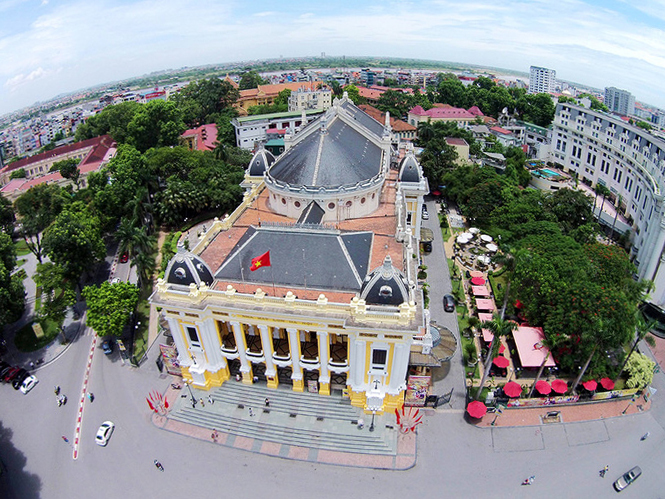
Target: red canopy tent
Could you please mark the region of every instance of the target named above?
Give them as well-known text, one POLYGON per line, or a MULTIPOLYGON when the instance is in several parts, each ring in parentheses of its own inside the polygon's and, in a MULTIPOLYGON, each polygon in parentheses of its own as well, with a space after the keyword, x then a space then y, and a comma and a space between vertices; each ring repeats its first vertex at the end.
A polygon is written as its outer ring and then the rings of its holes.
POLYGON ((615 384, 614 383, 611 379, 607 378, 602 378, 600 381, 601 386, 607 390, 611 390, 614 389, 615 384))
POLYGON ((585 382, 584 381, 583 386, 584 388, 589 391, 595 391, 597 388, 598 383, 594 380, 589 380, 585 382))
POLYGON ((565 393, 568 389, 568 386, 566 382, 562 380, 556 379, 555 380, 551 382, 551 387, 554 392, 561 394, 565 393))
POLYGON ((522 392, 522 386, 515 382, 510 381, 505 386, 504 384, 503 390, 505 394, 509 397, 514 398, 520 396, 522 392))
POLYGON ((468 414, 472 417, 478 419, 483 417, 487 413, 487 408, 483 402, 477 401, 473 401, 468 404, 467 409, 468 414))
POLYGON ((501 368, 505 368, 509 366, 509 360, 505 357, 503 355, 499 355, 493 359, 493 364, 498 367, 501 368))
POLYGON ((543 380, 540 380, 536 383, 535 388, 537 392, 543 395, 547 395, 551 393, 552 389, 552 387, 547 382, 543 380))
POLYGON ((490 296, 490 292, 487 287, 487 286, 483 285, 481 286, 471 286, 471 288, 473 296, 479 296, 488 297, 490 296))
POLYGON ((476 286, 480 286, 485 285, 486 282, 484 278, 480 277, 472 277, 470 281, 472 285, 476 286))

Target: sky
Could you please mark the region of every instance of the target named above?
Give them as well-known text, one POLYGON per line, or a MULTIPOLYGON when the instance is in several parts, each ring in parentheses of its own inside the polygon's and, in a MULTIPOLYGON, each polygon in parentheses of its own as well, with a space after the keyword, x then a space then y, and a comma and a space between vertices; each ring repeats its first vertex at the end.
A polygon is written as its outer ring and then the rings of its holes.
POLYGON ((612 86, 627 90, 639 100, 665 109, 665 92, 660 91, 665 80, 665 0, 523 0, 409 1, 339 0, 334 2, 237 0, 0 0, 0 115, 60 94, 161 70, 210 64, 283 57, 319 56, 323 52, 331 56, 377 56, 428 59, 474 64, 527 72, 532 65, 555 69, 559 79, 599 88, 612 86))

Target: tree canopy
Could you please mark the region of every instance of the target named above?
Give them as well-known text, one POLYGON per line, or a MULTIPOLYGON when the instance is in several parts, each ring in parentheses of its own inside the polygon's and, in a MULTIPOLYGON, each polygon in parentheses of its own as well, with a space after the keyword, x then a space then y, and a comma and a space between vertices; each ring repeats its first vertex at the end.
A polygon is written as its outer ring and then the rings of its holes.
POLYGON ((9 235, 0 231, 0 329, 5 325, 15 322, 20 318, 24 310, 25 300, 25 292, 22 280, 19 274, 11 275, 16 266, 16 252, 15 247, 9 235))
POLYGON ((249 70, 242 73, 240 77, 239 85, 239 89, 241 90, 257 88, 259 84, 260 85, 268 83, 254 70, 249 70))
POLYGON ((139 300, 139 289, 131 284, 123 282, 112 284, 105 282, 98 286, 88 286, 83 289, 83 293, 87 306, 86 324, 94 330, 98 336, 113 336, 120 337, 132 314, 139 300))

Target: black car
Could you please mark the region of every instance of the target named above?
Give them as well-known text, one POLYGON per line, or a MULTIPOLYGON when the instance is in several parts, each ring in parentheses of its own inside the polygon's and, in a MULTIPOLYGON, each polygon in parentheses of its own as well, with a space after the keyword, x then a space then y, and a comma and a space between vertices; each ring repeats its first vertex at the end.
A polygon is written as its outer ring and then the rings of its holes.
POLYGON ((447 312, 454 312, 455 310, 455 304, 456 306, 455 300, 453 296, 449 294, 445 295, 444 294, 443 300, 444 310, 447 312))
POLYGON ((23 369, 20 369, 17 374, 12 381, 12 385, 15 390, 19 389, 23 382, 30 374, 27 370, 23 369))
POLYGON ((11 366, 11 365, 6 362, 2 361, 0 361, 0 378, 2 378, 6 372, 11 366))

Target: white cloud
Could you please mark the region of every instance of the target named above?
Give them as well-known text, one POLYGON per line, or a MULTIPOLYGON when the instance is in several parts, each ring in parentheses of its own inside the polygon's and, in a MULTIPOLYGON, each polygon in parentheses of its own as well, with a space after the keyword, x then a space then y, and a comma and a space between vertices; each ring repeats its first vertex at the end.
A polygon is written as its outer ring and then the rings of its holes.
POLYGON ((27 82, 33 81, 43 77, 48 73, 42 68, 40 67, 26 75, 22 73, 15 76, 9 79, 5 82, 5 86, 10 88, 12 90, 19 86, 24 84, 27 82))

